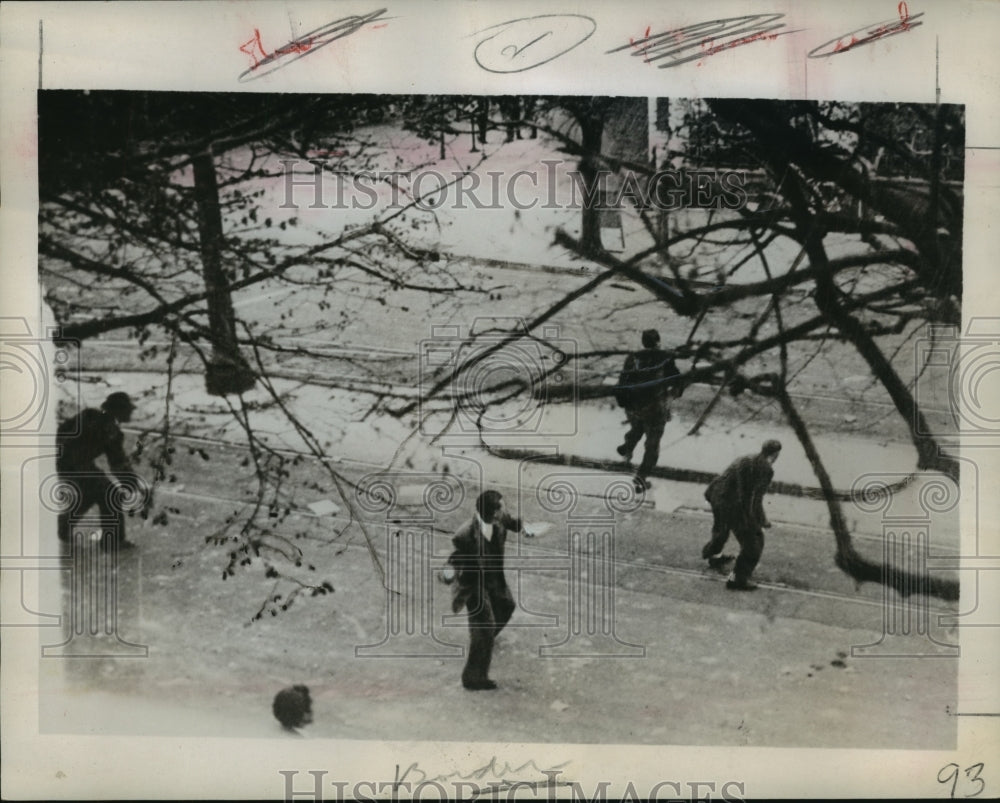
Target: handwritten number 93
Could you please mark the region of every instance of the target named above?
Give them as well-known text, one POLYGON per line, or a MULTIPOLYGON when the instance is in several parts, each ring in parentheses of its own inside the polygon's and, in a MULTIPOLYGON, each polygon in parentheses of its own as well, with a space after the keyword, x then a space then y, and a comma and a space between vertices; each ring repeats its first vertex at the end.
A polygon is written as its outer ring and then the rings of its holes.
POLYGON ((974 764, 960 772, 960 766, 955 763, 948 763, 938 772, 937 781, 942 784, 951 784, 950 797, 955 799, 960 776, 963 772, 968 783, 974 790, 967 793, 963 791, 962 797, 968 798, 975 797, 982 793, 986 786, 985 782, 980 776, 984 768, 984 763, 974 764))

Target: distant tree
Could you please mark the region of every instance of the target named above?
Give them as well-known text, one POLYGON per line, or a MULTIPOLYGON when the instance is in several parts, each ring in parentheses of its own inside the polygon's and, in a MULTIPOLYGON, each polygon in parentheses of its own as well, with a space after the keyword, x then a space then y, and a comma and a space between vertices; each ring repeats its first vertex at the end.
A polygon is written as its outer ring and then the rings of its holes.
MULTIPOLYGON (((171 475, 172 437, 169 392, 179 347, 189 349, 204 365, 207 392, 223 397, 244 432, 257 479, 256 497, 244 514, 222 522, 212 542, 232 547, 224 575, 263 559, 271 576, 290 582, 294 592, 327 593, 327 584, 298 578, 298 568, 309 563, 272 526, 290 513, 287 477, 293 460, 255 430, 243 393, 257 384, 299 435, 367 536, 355 513, 350 483, 332 464, 321 441, 285 401, 273 382, 288 359, 329 360, 329 355, 284 341, 281 333, 294 331, 294 321, 260 324, 251 313, 236 315, 231 294, 251 288, 310 287, 312 303, 322 306, 332 294, 354 292, 367 283, 376 298, 404 288, 441 296, 463 286, 414 235, 434 218, 404 191, 398 204, 360 225, 334 227, 327 237, 304 244, 285 235, 298 224, 294 210, 283 220, 261 205, 263 183, 299 182, 307 196, 324 175, 346 182, 381 165, 393 166, 386 148, 360 131, 366 125, 412 113, 420 99, 361 95, 287 95, 45 91, 39 94, 39 271, 46 298, 66 340, 86 340, 117 331, 135 340, 142 360, 166 370, 168 391, 162 426, 142 440, 157 483, 171 475), (157 330, 171 343, 166 356, 149 342, 157 330)), ((165 525, 169 511, 161 508, 153 522, 165 525)), ((381 571, 380 559, 368 538, 374 564, 381 571)), ((333 320, 331 343, 344 322, 333 320)))
MULTIPOLYGON (((327 356, 280 339, 293 322, 264 326, 233 309, 230 294, 251 287, 308 286, 317 304, 360 280, 368 283, 376 304, 398 288, 442 296, 467 288, 416 234, 434 218, 410 196, 398 207, 303 245, 280 234, 297 223, 294 216, 278 222, 260 204, 260 183, 294 179, 308 183, 318 175, 357 176, 391 155, 362 128, 388 120, 443 146, 481 144, 484 131, 531 127, 577 161, 586 196, 599 201, 600 172, 647 176, 656 166, 610 153, 606 135, 616 107, 613 98, 545 97, 520 100, 521 121, 502 113, 499 100, 454 96, 299 96, 41 92, 39 267, 47 298, 67 338, 87 338, 122 330, 144 345, 154 328, 196 353, 206 367, 209 389, 220 393, 245 386, 251 373, 302 438, 353 513, 347 480, 332 467, 325 448, 273 384, 282 360, 299 357, 320 362, 327 356)), ((692 363, 681 382, 714 384, 718 390, 691 429, 698 430, 725 392, 749 392, 775 404, 802 442, 829 506, 839 565, 855 577, 910 588, 910 578, 862 558, 854 550, 840 507, 844 490, 834 488, 792 392, 798 369, 833 343, 847 344, 865 361, 911 433, 919 468, 958 477, 958 461, 941 451, 907 382, 898 374, 880 342, 911 338, 928 322, 955 323, 960 319, 962 214, 960 186, 965 121, 961 108, 714 100, 691 106, 675 141, 696 141, 690 153, 676 143, 678 159, 697 166, 723 160, 758 176, 742 209, 714 210, 665 232, 643 207, 635 210, 646 223, 648 246, 622 260, 603 249, 596 205, 584 203, 579 238, 560 231, 556 241, 604 268, 529 319, 526 331, 509 332, 475 358, 439 375, 428 396, 456 405, 468 401, 456 378, 493 354, 536 331, 612 280, 632 282, 662 304, 665 318, 689 327, 678 354, 692 363), (709 275, 676 254, 681 249, 743 254, 709 275), (798 256, 788 264, 772 264, 766 248, 779 239, 795 244, 798 256), (849 252, 827 253, 833 234, 852 243, 849 252), (762 362, 776 354, 778 371, 762 362), (751 267, 765 278, 744 279, 751 267)), ((244 430, 259 481, 256 501, 238 525, 240 545, 227 572, 276 535, 260 522, 273 509, 287 509, 287 458, 254 432, 246 405, 237 397, 230 409, 244 430)), ((528 392, 528 383, 512 381, 476 391, 476 404, 488 405, 528 392)), ((380 393, 371 409, 405 417, 417 406, 380 393)), ((958 583, 934 578, 930 593, 955 599, 958 583)), ((614 391, 602 385, 573 388, 574 397, 598 398, 614 391)), ((154 465, 161 478, 170 434, 165 423, 154 465)), ((558 387, 549 382, 547 399, 559 399, 558 387)))
MULTIPOLYGON (((677 354, 693 361, 681 383, 710 382, 719 387, 694 426, 696 432, 727 388, 735 394, 748 391, 774 401, 803 445, 829 508, 839 566, 858 580, 886 583, 907 594, 915 585, 915 578, 864 558, 855 551, 839 502, 851 495, 834 487, 806 423, 788 390, 796 375, 790 366, 791 349, 815 346, 807 362, 835 341, 850 344, 892 401, 916 448, 918 470, 939 471, 957 483, 959 461, 941 450, 913 393, 879 345, 879 338, 914 337, 925 324, 960 322, 962 206, 959 186, 964 139, 964 113, 960 106, 861 105, 806 102, 714 100, 690 105, 684 118, 688 146, 676 154, 689 164, 744 169, 762 176, 740 209, 708 213, 708 220, 667 233, 650 221, 650 245, 624 261, 605 251, 586 214, 579 239, 560 231, 555 241, 604 266, 605 271, 582 283, 528 322, 526 333, 514 331, 432 387, 433 394, 454 386, 458 375, 561 315, 577 300, 594 294, 608 281, 629 279, 664 304, 665 315, 690 321, 689 336, 677 354), (691 252, 709 246, 746 254, 733 264, 720 266, 712 283, 686 271, 670 251, 683 245, 691 252), (795 243, 799 255, 789 264, 770 264, 765 248, 779 238, 795 243), (851 253, 830 257, 825 241, 833 234, 854 238, 851 253), (780 369, 743 373, 769 353, 777 353, 780 369), (765 280, 740 281, 751 265, 765 273, 765 280), (904 164, 914 182, 899 181, 904 164)), ((590 187, 599 168, 642 175, 653 167, 613 159, 601 151, 607 98, 544 99, 547 106, 564 105, 578 126, 570 129, 544 129, 559 140, 564 150, 581 155, 580 169, 590 187)), ((957 600, 958 583, 950 579, 930 578, 929 594, 957 600)), ((588 399, 612 394, 612 387, 580 387, 566 390, 588 399)), ((510 386, 496 387, 497 399, 509 399, 510 386)), ((551 383, 545 390, 550 401, 560 397, 551 383)))

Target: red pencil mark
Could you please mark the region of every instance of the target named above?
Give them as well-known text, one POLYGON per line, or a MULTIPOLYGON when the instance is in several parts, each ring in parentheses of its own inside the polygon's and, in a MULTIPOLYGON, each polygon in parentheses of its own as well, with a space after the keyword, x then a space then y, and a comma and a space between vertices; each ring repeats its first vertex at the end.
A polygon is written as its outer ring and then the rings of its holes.
MULTIPOLYGON (((647 26, 640 42, 644 42, 649 38, 651 31, 651 26, 647 26)), ((629 41, 632 46, 636 47, 640 46, 636 39, 629 37, 629 41)), ((650 60, 647 53, 643 59, 644 63, 650 63, 650 60)))
POLYGON ((897 7, 897 11, 900 18, 900 22, 891 26, 887 23, 882 23, 872 31, 869 38, 872 40, 880 38, 892 33, 904 32, 910 30, 908 6, 905 2, 900 2, 897 7))
MULTIPOLYGON (((778 38, 779 34, 761 32, 732 40, 716 45, 709 45, 714 39, 706 40, 701 43, 701 47, 705 51, 704 55, 713 55, 724 50, 741 46, 756 41, 768 40, 772 41, 778 38)), ((699 62, 700 67, 703 62, 699 62)))
POLYGON ((726 50, 758 41, 773 40, 778 37, 799 32, 798 30, 788 30, 782 20, 785 14, 779 13, 748 15, 707 21, 654 33, 648 27, 642 39, 629 38, 629 42, 605 52, 612 53, 630 50, 633 57, 641 56, 646 63, 666 61, 657 65, 662 69, 673 67, 692 61, 699 62, 705 57, 726 50))
POLYGON ((838 40, 834 48, 834 52, 838 52, 849 48, 859 43, 859 41, 855 35, 851 35, 850 41, 845 44, 843 41, 838 40))
POLYGON ((253 59, 253 67, 256 68, 261 61, 268 56, 263 47, 259 30, 254 28, 254 38, 239 46, 240 51, 245 53, 253 59))
MULTIPOLYGON (((290 42, 269 52, 265 49, 259 29, 254 28, 254 35, 251 39, 239 46, 239 50, 249 56, 252 62, 251 66, 238 77, 240 81, 253 79, 269 73, 303 57, 339 39, 352 35, 367 25, 381 19, 392 19, 384 17, 386 8, 364 15, 351 15, 321 26, 290 42)), ((387 23, 371 27, 386 27, 387 23)))
POLYGON ((924 14, 911 16, 906 1, 902 0, 897 5, 898 20, 890 20, 865 26, 832 39, 809 52, 808 58, 822 58, 848 51, 894 35, 907 32, 923 24, 922 22, 914 22, 924 14))
POLYGON ((252 68, 256 68, 262 61, 276 58, 293 53, 304 53, 310 50, 313 45, 312 37, 294 41, 282 47, 276 48, 272 53, 268 53, 263 45, 259 29, 254 28, 254 38, 240 46, 240 50, 250 56, 253 60, 252 68))

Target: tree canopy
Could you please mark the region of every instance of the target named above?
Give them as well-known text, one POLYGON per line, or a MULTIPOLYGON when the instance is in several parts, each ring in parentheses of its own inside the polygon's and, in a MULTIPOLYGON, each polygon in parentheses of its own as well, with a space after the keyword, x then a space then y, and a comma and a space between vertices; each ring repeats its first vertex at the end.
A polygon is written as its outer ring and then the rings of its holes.
MULTIPOLYGON (((458 292, 482 293, 435 243, 436 215, 406 191, 400 203, 334 221, 319 237, 299 234, 301 211, 276 209, 267 188, 291 180, 307 194, 325 177, 375 175, 380 194, 392 180, 384 178, 401 161, 385 131, 409 131, 438 147, 467 142, 458 176, 490 158, 484 144, 528 135, 543 138, 571 160, 587 191, 608 174, 626 188, 669 170, 737 170, 745 175, 745 202, 737 208, 673 213, 634 193, 627 197, 645 232, 642 245, 621 256, 602 245, 600 203, 584 203, 576 231, 556 231, 555 242, 601 270, 581 280, 471 360, 442 370, 419 401, 373 390, 372 414, 407 418, 424 402, 468 403, 455 379, 524 336, 540 340, 539 327, 614 281, 627 281, 661 303, 664 319, 688 331, 676 354, 690 361, 681 382, 714 385, 716 392, 691 429, 698 430, 724 392, 751 393, 776 406, 804 446, 829 506, 839 565, 854 577, 909 588, 903 579, 855 553, 840 505, 843 492, 834 487, 792 393, 799 365, 831 342, 847 343, 862 358, 904 422, 918 455, 916 467, 958 478, 958 463, 940 449, 913 393, 914 378, 902 377, 882 344, 911 340, 925 324, 960 322, 964 109, 954 106, 727 100, 661 100, 654 111, 669 140, 656 158, 636 158, 608 146, 629 98, 214 94, 44 91, 39 94, 39 272, 63 338, 85 340, 121 331, 143 346, 156 330, 203 361, 208 392, 224 397, 245 432, 259 480, 256 506, 221 529, 237 528, 239 545, 227 573, 242 560, 256 560, 272 534, 266 512, 284 505, 287 458, 256 434, 241 394, 255 385, 266 389, 351 508, 349 482, 331 465, 326 448, 272 383, 284 359, 324 360, 324 353, 281 337, 300 330, 293 320, 266 323, 234 308, 233 293, 278 285, 310 287, 318 303, 350 292, 382 304, 386 294, 403 289, 442 298, 458 292), (793 257, 777 263, 770 248, 776 242, 791 243, 793 257), (740 257, 726 264, 694 258, 706 252, 740 257)), ((559 390, 552 371, 548 400, 601 398, 614 391, 600 382, 559 390)), ((531 391, 523 381, 494 386, 476 402, 488 406, 531 391)), ((159 448, 149 454, 159 480, 168 475, 169 415, 165 413, 159 448)), ((339 317, 317 323, 334 343, 352 309, 338 304, 339 317)), ((931 593, 956 598, 957 582, 934 581, 931 593)))

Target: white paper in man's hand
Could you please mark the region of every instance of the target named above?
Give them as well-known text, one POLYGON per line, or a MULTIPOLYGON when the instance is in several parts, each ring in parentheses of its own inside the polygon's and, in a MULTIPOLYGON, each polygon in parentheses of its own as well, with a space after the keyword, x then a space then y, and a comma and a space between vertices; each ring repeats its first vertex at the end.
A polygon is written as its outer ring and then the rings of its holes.
POLYGON ((523 531, 526 537, 535 537, 543 534, 551 528, 551 523, 545 522, 540 522, 536 523, 525 523, 523 527, 523 531))

